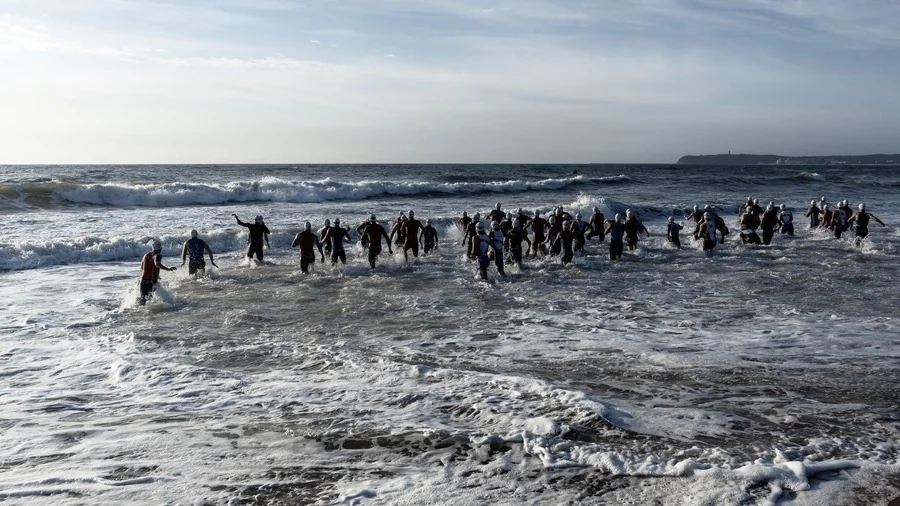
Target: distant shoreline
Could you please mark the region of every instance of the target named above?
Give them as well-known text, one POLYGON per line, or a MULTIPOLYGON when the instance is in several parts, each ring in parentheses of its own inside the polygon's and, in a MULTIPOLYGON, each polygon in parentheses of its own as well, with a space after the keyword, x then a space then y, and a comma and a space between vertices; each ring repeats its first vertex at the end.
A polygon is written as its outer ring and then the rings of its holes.
POLYGON ((675 165, 900 165, 900 154, 839 155, 819 156, 787 156, 766 154, 762 155, 752 154, 729 154, 703 155, 684 155, 677 161, 675 165))

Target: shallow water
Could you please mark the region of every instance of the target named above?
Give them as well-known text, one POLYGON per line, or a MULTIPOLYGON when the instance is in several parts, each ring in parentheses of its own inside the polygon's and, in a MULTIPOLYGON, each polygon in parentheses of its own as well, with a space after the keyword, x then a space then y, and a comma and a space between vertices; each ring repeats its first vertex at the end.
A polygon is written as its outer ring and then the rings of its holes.
MULTIPOLYGON (((687 192, 702 185, 676 178, 666 190, 667 170, 689 179, 684 169, 636 168, 611 190, 605 178, 623 167, 580 167, 580 175, 599 179, 585 187, 494 195, 426 195, 326 202, 269 202, 198 207, 94 206, 69 209, 70 203, 15 212, 9 236, 24 238, 1 246, 26 253, 36 265, 0 273, 3 383, 0 452, 0 497, 32 503, 301 502, 379 504, 469 503, 704 504, 878 504, 900 495, 898 376, 900 361, 897 212, 884 204, 896 200, 895 176, 885 170, 879 186, 864 186, 867 202, 891 227, 876 227, 862 249, 798 225, 797 237, 778 236, 771 247, 743 247, 731 239, 707 257, 686 240, 684 250, 672 249, 661 236, 666 214, 692 205, 687 192), (462 255, 459 233, 448 223, 459 210, 485 211, 497 200, 542 210, 561 204, 584 213, 596 204, 611 212, 622 206, 640 210, 653 235, 617 264, 606 260, 606 244, 594 243, 568 267, 548 258, 527 258, 524 267, 482 283, 462 255), (443 242, 437 254, 408 263, 385 254, 373 272, 353 248, 347 266, 315 265, 313 275, 304 276, 288 243, 300 220, 364 215, 371 208, 386 218, 414 205, 420 215, 437 220, 443 242), (193 224, 210 239, 220 268, 193 280, 182 270, 162 273, 162 293, 146 307, 138 307, 136 280, 144 236, 163 236, 167 265, 175 265, 183 232, 193 224), (273 247, 264 266, 249 265, 242 257, 243 232, 230 223, 230 213, 272 215, 273 247)), ((855 184, 821 169, 821 179, 791 176, 778 181, 774 170, 701 192, 723 209, 760 189, 785 196, 833 193, 855 184)), ((427 180, 440 185, 450 172, 427 180)))

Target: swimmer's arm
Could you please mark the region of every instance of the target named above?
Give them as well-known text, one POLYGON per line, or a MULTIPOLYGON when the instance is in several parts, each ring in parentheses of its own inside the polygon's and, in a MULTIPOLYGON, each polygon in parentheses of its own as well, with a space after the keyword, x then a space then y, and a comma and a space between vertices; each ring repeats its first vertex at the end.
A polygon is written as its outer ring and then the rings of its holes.
POLYGON ((320 253, 321 260, 319 261, 324 264, 324 255, 322 246, 317 237, 316 236, 315 244, 318 249, 320 253))
POLYGON ((292 248, 297 247, 300 243, 301 234, 299 232, 295 237, 291 245, 292 248))
POLYGON ((186 241, 183 246, 181 257, 182 261, 182 266, 185 265, 187 252, 188 250, 188 242, 186 241))
POLYGON ((212 250, 211 249, 208 244, 208 243, 204 242, 204 247, 207 252, 210 259, 210 263, 215 267, 218 268, 218 267, 214 261, 213 254, 212 250))
POLYGON ((245 227, 249 227, 249 224, 241 221, 236 214, 232 214, 236 219, 238 224, 245 227))
POLYGON ((871 213, 869 213, 872 218, 884 227, 886 226, 878 217, 871 213))
POLYGON ((155 261, 156 267, 157 267, 163 270, 170 271, 174 271, 178 268, 174 267, 167 267, 162 264, 161 259, 161 255, 156 255, 155 257, 155 261))

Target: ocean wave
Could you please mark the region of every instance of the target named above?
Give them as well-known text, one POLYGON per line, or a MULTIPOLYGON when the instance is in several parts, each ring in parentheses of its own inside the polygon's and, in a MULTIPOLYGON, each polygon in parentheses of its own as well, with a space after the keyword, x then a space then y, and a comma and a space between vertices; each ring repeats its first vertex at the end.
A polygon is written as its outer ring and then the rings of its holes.
POLYGON ((269 177, 256 181, 220 183, 216 184, 189 183, 141 184, 81 184, 59 181, 9 184, 0 184, 0 207, 11 209, 72 205, 87 205, 133 207, 173 207, 197 205, 215 205, 237 203, 274 202, 307 203, 330 201, 356 201, 385 196, 449 195, 481 193, 516 193, 532 191, 560 190, 579 185, 621 183, 630 180, 624 175, 609 177, 592 178, 580 176, 532 181, 519 180, 484 182, 465 182, 443 183, 380 181, 342 182, 327 179, 316 181, 290 181, 269 177))

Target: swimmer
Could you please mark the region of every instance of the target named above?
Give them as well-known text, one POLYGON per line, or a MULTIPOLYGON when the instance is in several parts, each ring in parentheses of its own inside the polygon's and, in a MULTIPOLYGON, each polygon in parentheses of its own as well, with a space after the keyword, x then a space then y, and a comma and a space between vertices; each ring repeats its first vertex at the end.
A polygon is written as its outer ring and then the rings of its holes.
POLYGON ((153 240, 151 247, 151 251, 145 254, 142 259, 141 266, 142 274, 140 284, 141 299, 139 304, 142 306, 146 304, 147 299, 151 298, 156 285, 159 279, 160 270, 173 271, 178 269, 175 267, 167 267, 162 264, 162 243, 158 240, 153 240))
POLYGON ((845 201, 840 202, 837 208, 833 213, 831 223, 835 238, 840 239, 844 231, 849 227, 848 220, 851 216, 846 199, 845 201))
POLYGON ((315 250, 318 249, 320 256, 320 263, 324 263, 324 255, 322 246, 317 235, 311 231, 311 223, 307 221, 305 224, 304 230, 296 235, 290 247, 300 247, 299 252, 301 260, 301 271, 305 274, 309 274, 309 266, 315 262, 315 250))
POLYGON ((670 216, 667 221, 668 221, 667 230, 667 240, 678 248, 681 249, 680 232, 683 228, 683 224, 675 223, 674 218, 670 216))
POLYGON ((763 244, 767 245, 771 244, 772 239, 774 235, 775 230, 779 223, 778 215, 772 204, 768 204, 760 219, 760 224, 762 231, 762 240, 763 244))
POLYGON ((423 255, 427 255, 437 247, 438 243, 438 237, 436 229, 431 224, 431 220, 427 219, 420 235, 420 240, 423 247, 423 255))
POLYGON ((190 230, 190 236, 191 238, 184 243, 181 256, 182 260, 182 266, 184 266, 186 259, 189 255, 190 262, 188 266, 189 275, 193 275, 199 271, 203 275, 205 271, 204 253, 208 253, 211 265, 218 268, 214 260, 212 251, 208 244, 198 237, 198 232, 195 230, 190 230))
POLYGON ((408 219, 402 211, 395 221, 391 229, 389 239, 394 245, 401 246, 406 243, 406 239, 404 235, 404 224, 408 219))
POLYGON ((585 251, 584 247, 586 242, 586 238, 587 230, 590 229, 593 231, 590 224, 583 221, 580 214, 576 212, 575 219, 571 224, 571 230, 574 235, 573 242, 573 251, 581 253, 581 257, 585 255, 585 251))
POLYGON ((573 231, 573 222, 566 220, 556 237, 555 242, 550 251, 560 251, 560 259, 565 265, 572 261, 574 254, 573 245, 575 238, 575 234, 573 231))
POLYGON ((498 222, 502 222, 506 216, 505 212, 501 210, 501 203, 498 202, 495 209, 490 212, 488 216, 488 220, 492 222, 496 221, 498 222))
POLYGON ((417 259, 419 251, 419 238, 422 227, 421 222, 415 219, 414 211, 410 210, 408 214, 408 219, 402 222, 401 229, 404 238, 403 251, 405 260, 408 260, 408 250, 412 249, 414 255, 417 259))
POLYGON ((490 262, 489 252, 495 249, 495 244, 485 231, 484 224, 479 221, 475 224, 476 232, 471 239, 470 251, 474 253, 477 263, 478 272, 482 280, 487 280, 487 268, 490 262))
POLYGON ((461 217, 457 221, 457 227, 465 232, 472 221, 472 218, 469 217, 466 211, 463 211, 461 217))
POLYGON ((691 213, 690 213, 684 217, 685 220, 689 220, 694 219, 695 224, 699 224, 703 217, 702 214, 697 205, 694 205, 691 213))
POLYGON ((468 225, 465 231, 463 240, 461 244, 463 246, 467 245, 467 255, 470 260, 474 260, 476 257, 476 252, 472 248, 472 239, 477 233, 477 225, 480 221, 480 214, 476 213, 473 218, 473 219, 468 225))
POLYGON ((548 225, 548 221, 540 216, 540 210, 535 209, 534 214, 534 218, 530 219, 523 227, 526 231, 530 227, 532 230, 532 237, 531 248, 536 256, 539 251, 542 255, 546 255, 546 249, 544 245, 546 230, 548 225))
POLYGON ((336 265, 339 259, 343 265, 346 263, 346 254, 344 248, 344 242, 351 240, 346 229, 340 226, 340 220, 336 218, 333 224, 320 239, 320 244, 331 244, 331 262, 332 266, 336 265))
POLYGON ((856 223, 856 237, 855 242, 858 247, 862 243, 860 242, 868 236, 868 226, 870 219, 873 219, 884 227, 887 226, 878 217, 873 214, 866 211, 866 207, 864 203, 860 203, 858 207, 858 211, 848 219, 848 224, 856 223))
POLYGON ((605 219, 604 214, 600 211, 598 207, 593 207, 591 216, 588 223, 592 231, 586 236, 587 241, 594 237, 599 237, 599 241, 603 242, 605 238, 605 219))
POLYGON ((748 208, 745 212, 740 221, 740 232, 739 237, 744 244, 761 244, 762 242, 756 231, 760 225, 760 218, 754 213, 752 208, 748 208))
POLYGON ((648 230, 631 210, 626 210, 625 226, 626 238, 625 242, 629 250, 636 250, 638 242, 638 232, 644 232, 648 238, 650 235, 648 230))
POLYGON ((780 211, 778 215, 779 223, 779 227, 781 234, 786 234, 792 236, 794 235, 793 216, 792 212, 786 208, 786 204, 780 204, 780 211))
POLYGON ((625 232, 625 227, 621 215, 617 213, 612 221, 610 221, 605 231, 610 237, 610 260, 620 260, 624 249, 623 241, 625 232))
POLYGON ((523 229, 523 220, 515 220, 513 228, 507 237, 507 241, 509 248, 509 255, 507 263, 514 263, 521 268, 522 266, 522 258, 523 254, 522 243, 524 241, 528 243, 528 251, 531 247, 531 242, 528 238, 527 232, 523 229))
POLYGON ((374 269, 376 264, 376 260, 382 249, 381 245, 382 239, 387 243, 389 254, 393 254, 389 237, 385 228, 381 225, 377 223, 376 216, 373 214, 370 216, 366 226, 363 230, 362 234, 366 238, 368 258, 370 268, 374 269))
POLYGON ((810 218, 809 228, 812 229, 820 227, 820 217, 823 213, 821 209, 817 205, 815 200, 810 200, 810 206, 804 216, 810 218))
POLYGON ((545 244, 550 246, 549 253, 552 256, 557 256, 560 254, 559 243, 556 242, 556 237, 562 230, 562 221, 556 215, 552 215, 549 219, 550 225, 547 232, 547 237, 545 241, 545 244))
MULTIPOLYGON (((319 238, 323 238, 327 232, 331 227, 331 223, 329 219, 324 219, 324 226, 318 230, 317 235, 319 238)), ((331 243, 324 243, 324 252, 331 256, 331 243)))
POLYGON ((500 275, 505 276, 503 264, 503 247, 505 240, 504 234, 500 228, 500 223, 496 221, 493 221, 488 236, 493 245, 489 255, 494 262, 500 275))
POLYGON ((248 241, 249 245, 246 253, 247 257, 252 259, 255 254, 258 262, 263 262, 263 241, 265 244, 266 248, 270 248, 268 237, 270 232, 264 223, 263 217, 259 215, 256 216, 253 224, 242 222, 235 213, 233 215, 236 219, 238 224, 247 228, 249 233, 248 241))
POLYGON ((704 211, 703 220, 698 224, 699 236, 703 241, 703 250, 709 254, 715 248, 717 241, 717 229, 714 215, 708 211, 704 211))

